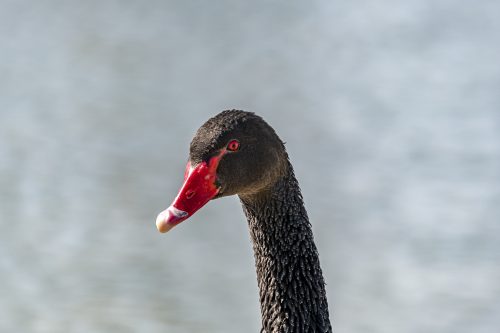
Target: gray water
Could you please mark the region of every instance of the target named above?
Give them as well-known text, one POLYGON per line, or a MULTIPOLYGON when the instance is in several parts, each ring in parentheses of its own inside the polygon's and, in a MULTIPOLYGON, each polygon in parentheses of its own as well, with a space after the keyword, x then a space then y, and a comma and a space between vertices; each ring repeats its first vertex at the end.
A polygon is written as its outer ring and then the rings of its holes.
POLYGON ((174 332, 258 332, 260 318, 254 264, 246 223, 236 197, 213 201, 166 236, 155 231, 155 215, 169 205, 181 184, 191 135, 207 118, 228 107, 254 111, 263 116, 285 140, 306 201, 324 271, 334 328, 338 332, 476 332, 497 332, 500 322, 500 5, 498 1, 276 1, 0 1, 0 332, 9 332, 174 332))

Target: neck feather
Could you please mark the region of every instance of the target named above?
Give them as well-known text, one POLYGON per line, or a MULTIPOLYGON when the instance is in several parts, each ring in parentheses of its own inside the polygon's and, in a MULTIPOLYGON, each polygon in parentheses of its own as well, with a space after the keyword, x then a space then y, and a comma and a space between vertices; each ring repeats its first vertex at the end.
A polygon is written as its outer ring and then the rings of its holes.
POLYGON ((253 244, 261 306, 262 320, 262 332, 268 333, 289 332, 331 332, 325 288, 317 250, 314 243, 311 225, 308 218, 298 184, 289 162, 288 169, 285 175, 270 189, 264 193, 250 197, 240 197, 249 224, 250 234, 253 244))

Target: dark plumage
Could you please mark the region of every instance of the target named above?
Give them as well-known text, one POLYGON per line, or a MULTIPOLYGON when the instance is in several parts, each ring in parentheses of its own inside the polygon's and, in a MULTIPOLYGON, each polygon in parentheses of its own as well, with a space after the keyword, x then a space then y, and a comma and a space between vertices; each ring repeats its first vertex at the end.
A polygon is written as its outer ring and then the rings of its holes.
POLYGON ((210 164, 211 158, 221 154, 230 140, 237 140, 240 144, 239 150, 222 155, 217 165, 215 185, 218 191, 215 197, 237 194, 241 201, 247 218, 254 251, 262 315, 262 332, 270 333, 285 332, 331 332, 325 286, 310 223, 304 205, 300 190, 283 143, 272 128, 261 118, 253 113, 235 110, 224 111, 207 121, 197 132, 191 143, 190 150, 190 165, 210 164))

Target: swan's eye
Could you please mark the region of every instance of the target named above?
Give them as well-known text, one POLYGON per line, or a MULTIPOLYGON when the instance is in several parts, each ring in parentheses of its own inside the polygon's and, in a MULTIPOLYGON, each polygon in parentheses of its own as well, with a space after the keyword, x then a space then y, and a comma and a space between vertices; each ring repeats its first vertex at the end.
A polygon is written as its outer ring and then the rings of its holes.
POLYGON ((232 140, 228 143, 227 148, 227 150, 232 151, 237 151, 239 149, 240 145, 239 141, 237 140, 232 140))

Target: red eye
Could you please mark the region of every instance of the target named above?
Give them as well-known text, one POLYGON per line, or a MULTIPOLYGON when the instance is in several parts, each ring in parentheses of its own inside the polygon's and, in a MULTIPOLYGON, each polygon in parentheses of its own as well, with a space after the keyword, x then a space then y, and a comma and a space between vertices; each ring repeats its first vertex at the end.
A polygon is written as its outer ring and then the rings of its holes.
POLYGON ((227 146, 227 150, 232 151, 236 151, 238 150, 240 145, 239 141, 235 140, 231 140, 228 144, 227 146))

